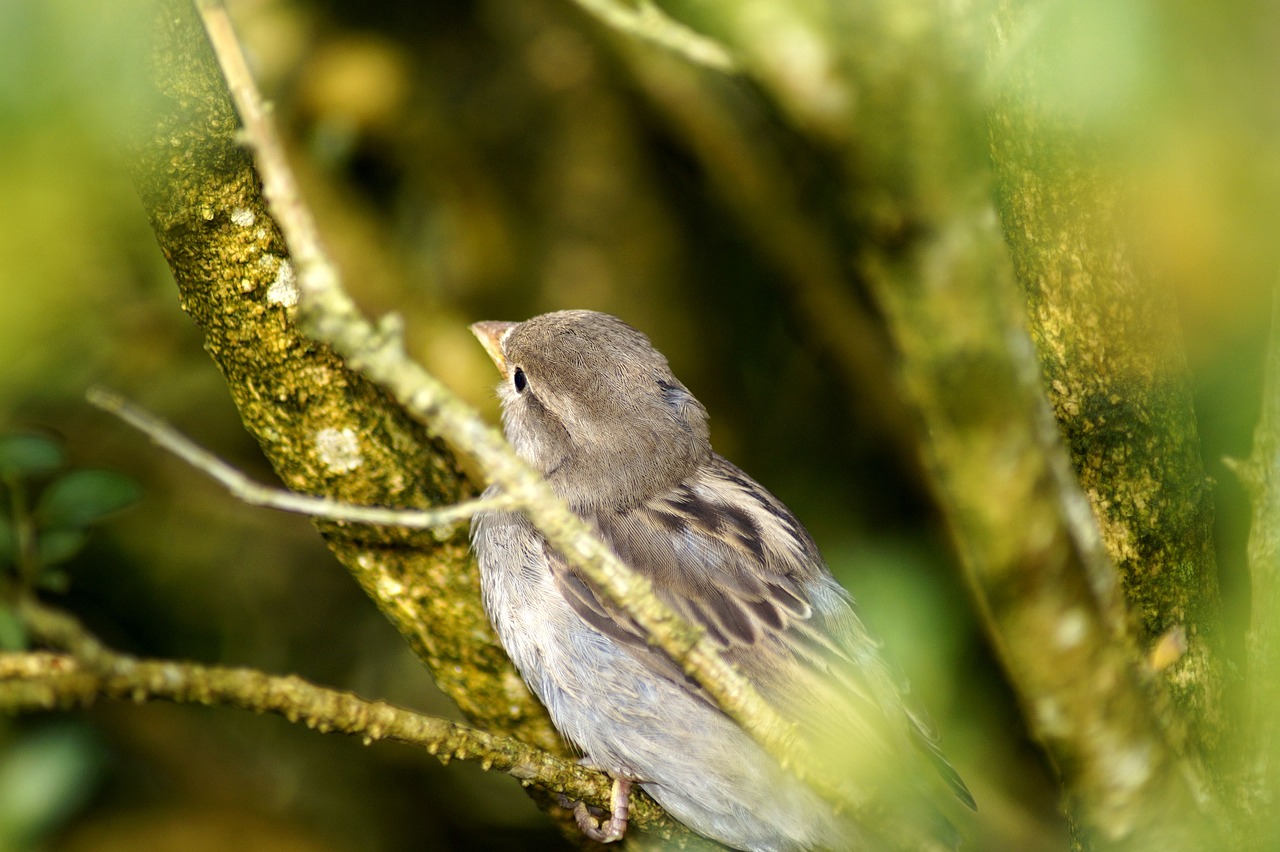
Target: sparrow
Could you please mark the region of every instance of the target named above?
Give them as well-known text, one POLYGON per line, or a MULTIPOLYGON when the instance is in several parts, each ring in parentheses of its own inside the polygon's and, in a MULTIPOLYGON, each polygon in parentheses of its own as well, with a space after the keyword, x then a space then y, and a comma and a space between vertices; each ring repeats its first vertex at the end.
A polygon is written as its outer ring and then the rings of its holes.
MULTIPOLYGON (((544 314, 522 322, 480 322, 470 326, 503 375, 498 387, 505 435, 514 448, 631 569, 647 576, 659 598, 710 636, 719 650, 779 713, 796 723, 812 752, 897 819, 927 819, 955 841, 933 790, 947 788, 967 806, 975 807, 968 789, 940 751, 930 725, 904 700, 904 688, 855 612, 852 598, 833 577, 804 525, 774 495, 711 448, 706 412, 643 333, 611 315, 579 309, 544 314)), ((562 735, 615 781, 612 813, 598 821, 580 804, 577 822, 593 840, 614 841, 625 832, 628 791, 635 783, 688 828, 731 848, 767 852, 819 849, 881 848, 883 837, 834 809, 756 743, 622 611, 598 593, 519 512, 489 511, 476 515, 471 531, 486 612, 509 656, 562 735)))

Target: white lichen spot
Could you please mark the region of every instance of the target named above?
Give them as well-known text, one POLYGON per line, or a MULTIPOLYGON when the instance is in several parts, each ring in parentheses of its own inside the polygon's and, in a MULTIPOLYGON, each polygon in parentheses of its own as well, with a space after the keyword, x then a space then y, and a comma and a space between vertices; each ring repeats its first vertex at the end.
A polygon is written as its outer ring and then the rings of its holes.
POLYGON ((398 581, 388 577, 382 577, 377 582, 376 586, 379 596, 385 600, 389 600, 399 596, 404 592, 404 585, 398 581))
POLYGON ((1042 698, 1035 703, 1035 715, 1041 729, 1047 734, 1062 734, 1068 726, 1061 707, 1057 701, 1051 698, 1042 698))
POLYGON ((342 473, 354 470, 362 464, 362 457, 357 436, 354 430, 347 428, 342 429, 326 428, 317 433, 315 439, 316 452, 320 459, 331 471, 342 473))
POLYGON ((1085 615, 1078 609, 1072 609, 1062 616, 1055 627, 1054 638, 1059 648, 1064 649, 1073 648, 1081 642, 1085 636, 1088 627, 1085 615))
POLYGON ((230 212, 230 219, 232 223, 240 227, 251 227, 256 221, 256 216, 253 211, 247 208, 237 207, 230 212))
POLYGON ((296 276, 292 266, 287 259, 281 259, 279 264, 276 276, 269 288, 266 296, 268 303, 280 305, 286 308, 290 308, 296 305, 300 294, 296 282, 296 276))
POLYGON ((1114 763, 1114 782, 1123 789, 1130 790, 1135 790, 1145 784, 1149 778, 1152 770, 1150 749, 1144 745, 1140 744, 1134 747, 1120 750, 1116 755, 1114 763))

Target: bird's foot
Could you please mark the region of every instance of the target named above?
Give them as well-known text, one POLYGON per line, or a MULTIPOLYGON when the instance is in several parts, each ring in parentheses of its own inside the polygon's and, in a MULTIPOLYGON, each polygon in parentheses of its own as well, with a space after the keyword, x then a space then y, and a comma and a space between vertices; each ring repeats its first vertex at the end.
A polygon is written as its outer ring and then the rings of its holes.
MULTIPOLYGON (((572 803, 573 811, 580 830, 590 839, 602 843, 611 843, 622 839, 626 832, 629 815, 629 794, 632 781, 614 777, 611 790, 610 803, 611 809, 607 815, 602 809, 589 807, 583 800, 572 803)), ((569 802, 562 796, 562 804, 569 806, 569 802)))

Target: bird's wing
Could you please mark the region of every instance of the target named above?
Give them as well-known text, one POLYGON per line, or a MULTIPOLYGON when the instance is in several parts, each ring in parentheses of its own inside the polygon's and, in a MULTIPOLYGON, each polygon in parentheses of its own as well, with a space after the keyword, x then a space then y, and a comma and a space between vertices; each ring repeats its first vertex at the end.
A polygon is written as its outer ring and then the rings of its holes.
MULTIPOLYGON (((715 454, 685 481, 629 510, 584 513, 621 560, 650 579, 658 596, 687 620, 704 628, 723 653, 781 713, 800 722, 814 741, 825 743, 837 738, 855 741, 860 754, 874 753, 877 760, 892 761, 905 741, 915 741, 963 801, 973 802, 962 782, 938 750, 933 735, 921 717, 904 710, 897 685, 880 655, 878 643, 866 632, 852 607, 851 599, 829 573, 807 531, 781 502, 734 465, 715 454)), ((579 616, 655 670, 706 699, 704 692, 663 653, 649 643, 642 627, 596 594, 590 583, 553 552, 547 555, 560 590, 579 616)))

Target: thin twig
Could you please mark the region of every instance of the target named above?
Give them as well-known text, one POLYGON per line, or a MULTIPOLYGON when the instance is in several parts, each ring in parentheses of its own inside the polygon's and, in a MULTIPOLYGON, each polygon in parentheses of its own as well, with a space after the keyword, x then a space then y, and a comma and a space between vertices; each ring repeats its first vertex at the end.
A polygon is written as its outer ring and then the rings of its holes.
MULTIPOLYGON (((227 706, 272 713, 322 732, 338 732, 360 737, 367 744, 384 738, 422 748, 446 763, 453 759, 478 761, 484 769, 502 771, 525 782, 604 806, 609 802, 611 782, 607 776, 571 760, 562 759, 520 741, 378 701, 368 701, 353 694, 313 684, 295 675, 274 676, 252 669, 205 665, 189 662, 141 659, 107 648, 70 615, 26 599, 19 604, 19 613, 35 641, 63 653, 40 652, 0 654, 0 715, 88 706, 100 698, 140 701, 159 700, 227 706)), ((670 827, 670 820, 648 799, 633 803, 633 817, 646 829, 670 827)))
POLYGON ((249 72, 225 9, 218 0, 200 0, 199 7, 210 39, 244 126, 244 140, 254 154, 266 199, 284 235, 297 270, 300 324, 310 336, 331 346, 352 367, 387 390, 406 409, 429 426, 478 467, 488 481, 499 483, 554 548, 587 576, 603 596, 636 620, 656 646, 681 665, 740 726, 785 766, 829 800, 857 810, 845 781, 820 769, 796 733, 796 726, 779 715, 735 668, 723 659, 714 643, 657 597, 648 579, 630 570, 510 447, 500 435, 434 377, 408 358, 398 334, 365 318, 342 287, 337 271, 324 254, 312 219, 297 188, 280 143, 249 72))
POLYGON ((115 415, 149 436, 156 443, 225 486, 235 497, 248 504, 333 520, 418 529, 443 529, 468 520, 479 512, 508 510, 515 507, 515 501, 505 494, 490 498, 480 498, 432 510, 403 509, 354 505, 324 497, 315 497, 266 486, 251 480, 246 475, 188 439, 163 420, 120 396, 101 387, 92 387, 85 393, 88 401, 103 410, 115 415))
POLYGON ((633 5, 613 0, 574 0, 580 7, 599 20, 618 31, 662 47, 693 63, 726 73, 735 73, 738 69, 738 64, 726 46, 672 18, 650 0, 640 0, 633 5))

